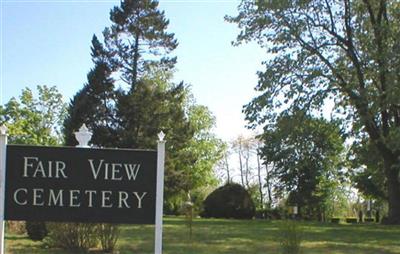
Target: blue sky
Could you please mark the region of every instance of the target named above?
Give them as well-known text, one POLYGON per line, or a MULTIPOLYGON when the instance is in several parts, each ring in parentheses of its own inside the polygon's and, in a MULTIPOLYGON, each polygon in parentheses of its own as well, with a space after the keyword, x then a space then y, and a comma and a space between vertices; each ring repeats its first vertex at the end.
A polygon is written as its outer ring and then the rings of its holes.
MULTIPOLYGON (((5 103, 13 96, 18 96, 24 87, 34 88, 38 85, 56 86, 68 101, 85 83, 87 73, 93 65, 90 56, 90 42, 93 34, 101 35, 101 31, 109 24, 109 11, 114 5, 119 5, 119 1, 73 0, 68 1, 1 0, 1 81, 2 87, 0 97, 1 103, 5 103)), ((224 21, 224 15, 235 15, 239 1, 231 0, 160 0, 160 9, 164 10, 170 22, 169 31, 174 33, 179 42, 179 48, 173 53, 179 57, 175 79, 189 83, 197 103, 208 106, 217 119, 216 135, 225 140, 229 140, 242 133, 246 133, 241 108, 256 94, 253 89, 257 82, 256 71, 262 69, 261 61, 266 58, 265 51, 255 44, 249 44, 237 47, 231 46, 231 41, 234 40, 239 31, 234 24, 230 24, 224 21)))

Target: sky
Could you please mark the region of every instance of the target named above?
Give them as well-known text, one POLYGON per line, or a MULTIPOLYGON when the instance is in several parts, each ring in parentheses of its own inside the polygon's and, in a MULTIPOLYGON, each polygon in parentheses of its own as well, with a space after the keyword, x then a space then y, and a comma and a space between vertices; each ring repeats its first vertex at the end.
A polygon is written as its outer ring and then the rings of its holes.
MULTIPOLYGON (((86 0, 0 0, 1 25, 0 36, 0 104, 6 103, 11 97, 18 97, 25 86, 34 89, 38 85, 56 86, 68 102, 87 80, 86 75, 93 66, 90 55, 90 44, 93 33, 100 37, 104 28, 110 25, 109 12, 113 6, 119 5, 120 1, 86 0)), ((241 134, 250 135, 245 126, 244 116, 241 112, 243 105, 248 103, 257 93, 253 90, 257 83, 256 72, 263 69, 261 62, 266 58, 266 52, 254 43, 233 47, 231 43, 239 32, 237 25, 224 22, 224 15, 236 15, 239 1, 233 0, 160 0, 159 9, 164 10, 166 16, 170 21, 168 31, 174 33, 179 43, 178 48, 172 53, 178 57, 177 70, 175 74, 175 81, 184 81, 189 84, 197 103, 208 107, 217 119, 215 133, 220 138, 228 142, 241 134)))

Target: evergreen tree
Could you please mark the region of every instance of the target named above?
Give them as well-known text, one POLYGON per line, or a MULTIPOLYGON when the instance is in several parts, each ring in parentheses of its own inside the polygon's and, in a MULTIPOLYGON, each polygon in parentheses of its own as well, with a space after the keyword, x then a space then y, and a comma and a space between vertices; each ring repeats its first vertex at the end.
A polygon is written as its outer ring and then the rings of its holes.
POLYGON ((93 133, 91 143, 97 146, 114 147, 116 146, 114 138, 117 125, 115 118, 115 103, 116 93, 114 90, 114 80, 111 78, 112 70, 108 62, 108 58, 105 50, 95 35, 93 36, 92 43, 92 59, 96 66, 87 74, 88 82, 72 99, 68 109, 68 116, 64 123, 64 127, 65 141, 67 145, 77 145, 74 135, 75 130, 76 132, 84 122, 93 133))
POLYGON ((152 80, 142 79, 137 85, 136 91, 120 96, 118 100, 118 116, 120 120, 121 127, 120 147, 143 149, 153 148, 156 146, 157 134, 162 130, 172 139, 171 142, 175 142, 185 144, 185 139, 191 137, 189 125, 188 121, 185 115, 185 103, 187 92, 183 83, 169 88, 160 86, 152 80))
POLYGON ((201 169, 205 177, 201 177, 199 172, 195 177, 190 177, 198 181, 190 185, 191 189, 213 182, 210 175, 211 170, 218 154, 216 146, 218 142, 208 135, 213 124, 212 117, 204 110, 197 113, 190 112, 190 93, 185 83, 175 84, 171 82, 172 72, 176 59, 168 57, 169 53, 177 47, 178 43, 174 38, 174 34, 166 32, 169 21, 164 17, 164 12, 157 10, 159 2, 152 0, 126 0, 121 2, 120 6, 112 9, 110 15, 112 25, 104 30, 104 48, 94 35, 92 42, 92 56, 95 66, 88 75, 88 83, 75 96, 71 102, 69 110, 69 116, 64 125, 67 144, 72 145, 76 143, 73 133, 84 123, 93 131, 92 144, 99 146, 141 149, 155 149, 157 140, 157 135, 161 130, 166 134, 168 141, 166 147, 166 174, 165 178, 166 200, 180 192, 184 186, 189 187, 185 172, 191 167, 185 164, 189 154, 196 164, 193 168, 201 169), (115 90, 115 81, 110 77, 117 77, 129 85, 129 90, 115 90))
POLYGON ((157 9, 159 2, 152 0, 126 0, 121 2, 121 6, 113 8, 110 13, 110 18, 113 23, 111 27, 104 30, 104 35, 107 49, 112 57, 112 62, 117 69, 121 72, 121 79, 127 83, 130 87, 131 91, 134 91, 138 80, 147 70, 153 66, 161 66, 167 70, 173 68, 176 61, 176 57, 170 58, 166 56, 179 45, 173 34, 166 31, 169 22, 165 17, 164 12, 157 9))

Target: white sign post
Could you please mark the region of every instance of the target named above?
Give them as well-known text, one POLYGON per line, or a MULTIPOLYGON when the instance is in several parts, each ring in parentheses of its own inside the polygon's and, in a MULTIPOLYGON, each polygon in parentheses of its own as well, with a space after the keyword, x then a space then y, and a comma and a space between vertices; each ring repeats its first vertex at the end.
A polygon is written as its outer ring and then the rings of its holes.
POLYGON ((7 136, 7 128, 3 125, 1 126, 0 127, 0 254, 4 254, 4 211, 5 201, 4 203, 5 197, 5 178, 6 162, 6 158, 7 136))
POLYGON ((157 156, 157 176, 156 199, 156 207, 155 230, 155 254, 162 254, 162 243, 163 211, 164 177, 164 172, 165 150, 165 143, 164 139, 165 135, 162 131, 158 136, 159 140, 158 139, 157 156))

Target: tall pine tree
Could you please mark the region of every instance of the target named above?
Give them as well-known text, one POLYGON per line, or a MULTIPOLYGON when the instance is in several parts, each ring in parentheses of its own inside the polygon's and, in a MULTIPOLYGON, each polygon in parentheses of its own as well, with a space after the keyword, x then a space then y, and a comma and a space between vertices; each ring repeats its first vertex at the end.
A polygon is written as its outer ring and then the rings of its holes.
POLYGON ((112 62, 117 69, 121 72, 121 79, 129 85, 131 91, 134 91, 138 81, 148 69, 154 66, 162 67, 167 70, 172 68, 176 62, 176 57, 171 58, 167 56, 170 52, 176 48, 178 44, 173 34, 166 31, 169 23, 163 11, 158 10, 158 2, 153 0, 126 0, 121 2, 121 6, 113 8, 110 13, 110 17, 112 24, 110 28, 106 28, 103 33, 105 38, 106 46, 112 56, 112 62))
POLYGON ((104 48, 95 35, 92 40, 91 55, 95 66, 87 75, 88 82, 84 86, 72 99, 68 109, 68 116, 64 123, 64 127, 65 141, 67 145, 73 145, 77 144, 74 136, 74 132, 79 129, 84 122, 93 133, 91 143, 96 146, 105 147, 114 147, 117 145, 114 138, 117 127, 117 123, 115 117, 116 93, 114 90, 114 80, 111 78, 112 70, 108 61, 108 57, 104 48))
MULTIPOLYGON (((202 122, 202 118, 207 118, 208 114, 199 114, 200 121, 191 121, 190 106, 190 92, 185 84, 174 84, 171 80, 176 57, 168 57, 178 44, 173 33, 168 33, 167 29, 169 22, 165 17, 164 12, 158 10, 158 2, 154 0, 123 0, 121 5, 112 9, 109 15, 113 25, 103 31, 104 41, 103 45, 94 37, 92 41, 92 56, 95 66, 88 75, 88 83, 75 96, 71 102, 69 110, 69 117, 65 122, 65 131, 67 144, 72 145, 76 143, 72 133, 77 130, 82 123, 86 124, 93 133, 92 144, 99 146, 141 149, 152 149, 156 147, 157 134, 162 130, 166 135, 168 140, 166 150, 166 199, 180 194, 185 182, 183 177, 190 166, 184 166, 184 157, 188 157, 189 152, 194 161, 206 172, 211 172, 212 165, 204 165, 200 163, 206 160, 211 161, 204 152, 199 152, 204 146, 204 140, 196 138, 196 132, 203 133, 210 131, 197 128, 196 124, 202 122), (124 90, 115 88, 116 83, 111 77, 123 81, 129 85, 129 89, 124 90)), ((198 187, 198 185, 192 184, 190 186, 198 187)))

